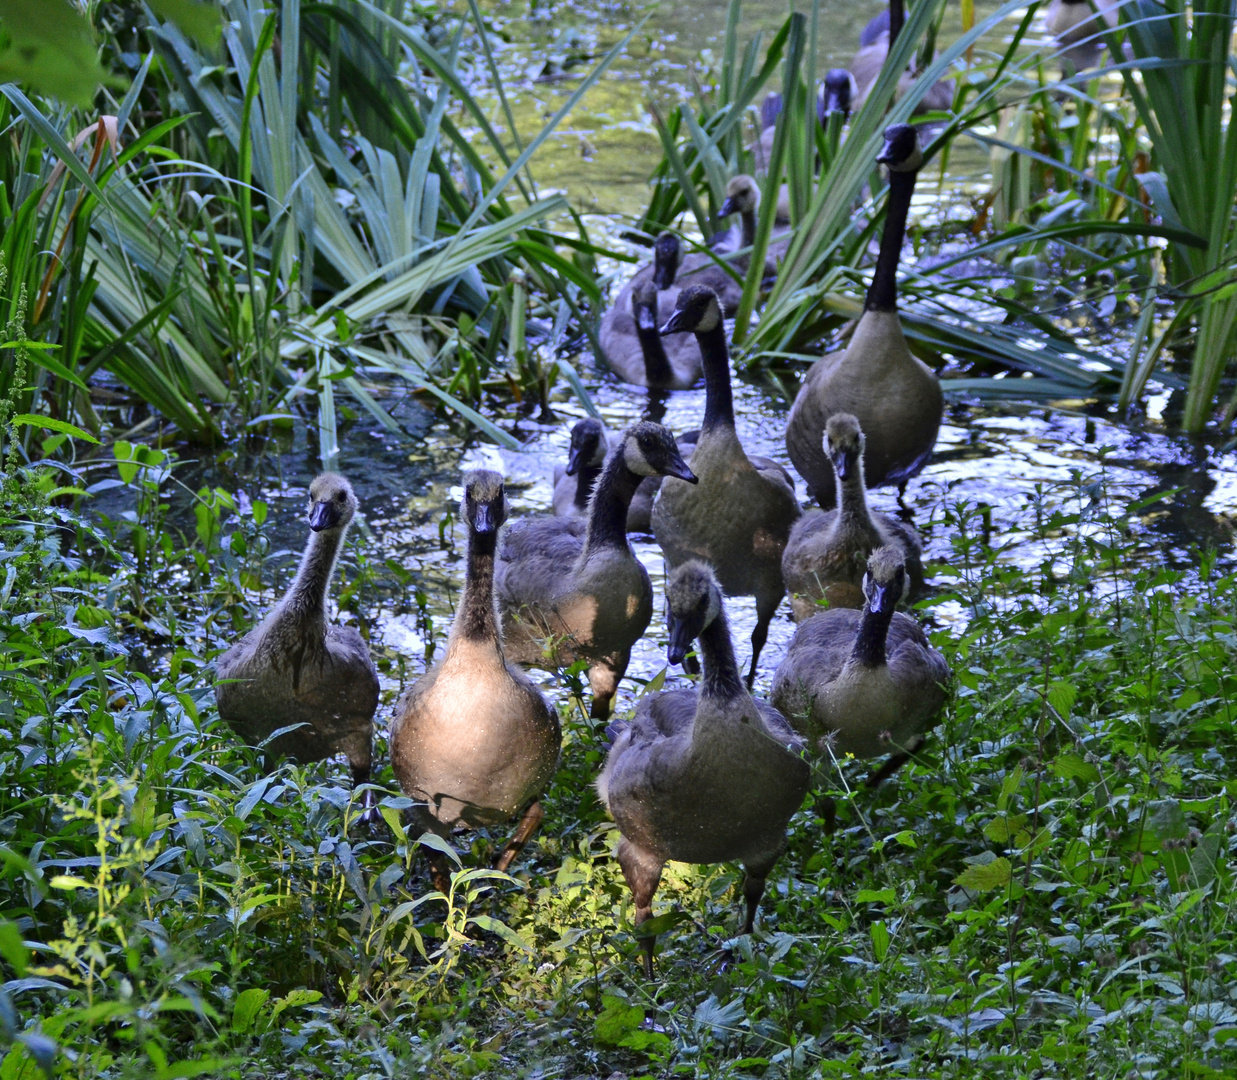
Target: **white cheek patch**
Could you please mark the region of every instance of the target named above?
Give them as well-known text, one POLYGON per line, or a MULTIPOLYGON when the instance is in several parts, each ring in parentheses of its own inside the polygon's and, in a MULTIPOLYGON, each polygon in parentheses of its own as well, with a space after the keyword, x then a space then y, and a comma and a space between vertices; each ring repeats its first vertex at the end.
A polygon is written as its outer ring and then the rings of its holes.
POLYGON ((710 300, 707 305, 697 326, 697 331, 711 331, 716 329, 721 323, 721 313, 718 305, 715 300, 710 300))
POLYGON ((655 475, 656 471, 649 464, 635 439, 629 439, 624 446, 624 463, 629 470, 636 475, 647 476, 655 475))
POLYGON ((709 601, 705 619, 705 627, 710 624, 719 616, 721 609, 721 599, 717 588, 711 588, 709 594, 709 601))

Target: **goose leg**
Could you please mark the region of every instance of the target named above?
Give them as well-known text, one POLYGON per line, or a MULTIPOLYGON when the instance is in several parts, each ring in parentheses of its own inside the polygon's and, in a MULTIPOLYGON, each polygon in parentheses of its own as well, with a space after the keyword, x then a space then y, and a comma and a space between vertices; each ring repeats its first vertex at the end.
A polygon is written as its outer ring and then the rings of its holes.
POLYGON ((604 720, 609 718, 613 701, 620 680, 625 672, 630 656, 630 652, 596 662, 589 668, 588 677, 593 696, 590 708, 590 718, 604 720))
POLYGON ((880 768, 873 771, 865 781, 865 786, 870 789, 876 789, 884 780, 888 779, 901 767, 921 748, 926 740, 921 736, 917 736, 904 751, 900 751, 890 756, 880 768))
POLYGON ((757 621, 751 637, 752 655, 751 666, 746 681, 749 692, 753 686, 760 654, 767 640, 769 625, 781 601, 783 593, 780 591, 774 596, 757 597, 757 621))
POLYGON ((494 869, 505 872, 514 860, 524 848, 528 841, 540 826, 544 816, 544 812, 539 801, 535 800, 528 808, 514 833, 495 862, 494 869))
POLYGON ((752 933, 756 914, 766 886, 766 880, 776 861, 776 857, 765 863, 754 865, 745 864, 744 896, 746 903, 746 915, 742 933, 747 935, 752 933))
MULTIPOLYGON (((372 728, 367 724, 367 730, 347 737, 343 742, 342 747, 348 760, 353 788, 370 783, 371 778, 372 756, 372 728)), ((368 790, 363 793, 362 800, 364 808, 360 821, 369 828, 381 821, 373 791, 368 790)))
MULTIPOLYGON (((651 853, 623 838, 617 847, 617 857, 625 879, 632 893, 635 906, 635 924, 638 929, 652 915, 651 903, 660 881, 663 862, 651 853)), ((644 968, 646 977, 651 980, 653 976, 653 962, 655 934, 639 938, 644 957, 644 968)))

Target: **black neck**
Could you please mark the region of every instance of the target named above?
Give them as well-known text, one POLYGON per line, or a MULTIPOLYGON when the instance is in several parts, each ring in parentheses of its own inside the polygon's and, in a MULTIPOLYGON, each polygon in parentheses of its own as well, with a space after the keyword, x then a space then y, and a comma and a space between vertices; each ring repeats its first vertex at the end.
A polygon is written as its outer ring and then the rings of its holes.
POLYGON ((731 638, 725 613, 721 611, 702 631, 699 638, 703 672, 701 691, 702 697, 712 697, 726 700, 745 695, 746 689, 737 667, 731 638))
POLYGON ((630 551, 627 539, 626 520, 631 501, 642 478, 628 469, 623 459, 623 450, 620 445, 609 457, 596 484, 590 508, 584 552, 585 559, 592 551, 605 547, 617 547, 630 551))
POLYGON ((750 247, 754 244, 757 220, 756 210, 746 210, 741 213, 742 239, 742 247, 746 248, 750 247))
POLYGON ((470 529, 464 591, 452 636, 475 641, 494 641, 499 635, 493 595, 494 566, 498 535, 497 530, 481 534, 470 529))
POLYGON ((917 170, 907 171, 891 171, 889 177, 889 190, 884 227, 878 258, 871 285, 866 298, 865 310, 885 312, 897 311, 897 273, 909 209, 915 185, 917 170))
POLYGON ((878 667, 886 664, 886 639, 893 612, 892 606, 881 612, 875 613, 865 604, 858 632, 856 636, 851 656, 852 661, 866 667, 878 667))
POLYGON ((702 432, 719 427, 735 428, 729 357, 724 327, 720 321, 714 329, 695 331, 700 348, 706 384, 706 401, 702 432))
POLYGON ((304 553, 296 576, 288 592, 286 600, 287 604, 295 608, 306 618, 321 623, 325 635, 325 598, 345 532, 344 527, 312 533, 304 553))
POLYGON ((577 482, 573 502, 576 508, 582 511, 586 509, 597 479, 602 471, 602 465, 590 463, 581 465, 577 471, 577 482))
POLYGON ((647 386, 667 385, 673 379, 673 372, 667 356, 661 336, 656 327, 642 328, 637 323, 637 335, 644 359, 647 386))
POLYGON ((889 9, 889 45, 891 50, 904 24, 904 15, 903 0, 890 0, 889 9))

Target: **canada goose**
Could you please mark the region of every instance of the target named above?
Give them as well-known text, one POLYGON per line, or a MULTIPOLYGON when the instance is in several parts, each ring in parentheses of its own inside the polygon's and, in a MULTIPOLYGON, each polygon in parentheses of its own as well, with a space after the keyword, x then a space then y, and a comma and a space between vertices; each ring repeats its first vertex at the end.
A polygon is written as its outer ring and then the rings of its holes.
MULTIPOLYGON (((699 380, 701 369, 699 348, 689 334, 680 334, 664 339, 658 333, 659 290, 651 279, 636 284, 630 292, 630 315, 625 319, 616 313, 602 329, 599 336, 602 350, 611 369, 623 382, 657 389, 688 389, 699 380)), ((659 294, 672 306, 679 290, 672 288, 659 294)))
MULTIPOLYGON (((348 480, 336 474, 324 472, 310 484, 308 521, 311 533, 295 578, 285 595, 255 629, 218 658, 215 694, 220 716, 250 745, 265 744, 268 755, 283 755, 302 763, 318 761, 342 752, 347 758, 354 786, 369 782, 372 757, 372 722, 379 700, 379 679, 367 647, 356 628, 326 624, 326 595, 347 528, 360 505, 348 480), (294 725, 301 726, 266 742, 276 730, 294 725)), ((372 793, 366 792, 364 822, 377 821, 372 793)))
MULTIPOLYGON (((559 719, 523 671, 506 662, 494 600, 494 570, 499 531, 508 513, 502 476, 492 471, 476 470, 465 474, 461 516, 468 530, 467 562, 463 592, 444 656, 406 692, 397 705, 390 731, 391 762, 403 792, 416 802, 410 813, 421 831, 431 830, 446 839, 454 828, 500 823, 525 810, 518 830, 495 864, 504 871, 542 820, 539 798, 556 771, 561 740, 559 719)), ((447 882, 441 864, 435 863, 435 885, 441 889, 447 882)))
MULTIPOLYGON (((821 94, 817 100, 817 118, 822 128, 827 127, 830 116, 835 112, 840 113, 842 124, 848 119, 858 96, 857 84, 851 72, 844 68, 835 68, 828 70, 823 81, 821 94)), ((751 148, 756 154, 758 172, 766 172, 771 155, 776 123, 783 107, 782 95, 775 91, 767 95, 761 107, 761 139, 751 148)), ((779 203, 779 221, 782 220, 779 203)))
POLYGON ((589 662, 589 680, 593 695, 591 716, 607 718, 612 700, 629 661, 631 648, 644 632, 652 616, 652 587, 647 573, 628 545, 626 527, 627 508, 643 476, 674 476, 692 485, 697 479, 682 458, 668 429, 644 420, 629 427, 610 454, 595 487, 587 521, 576 518, 525 518, 509 528, 499 555, 496 586, 508 656, 521 663, 557 668, 568 667, 579 658, 589 662))
POLYGON ((935 443, 943 411, 942 391, 937 376, 908 350, 897 312, 897 271, 908 211, 922 157, 915 128, 900 123, 886 128, 884 147, 876 160, 889 166, 889 193, 879 254, 861 317, 846 348, 817 360, 809 371, 790 411, 785 440, 790 458, 823 508, 834 505, 834 469, 823 452, 822 441, 827 417, 842 411, 856 416, 865 436, 864 470, 867 486, 904 485, 926 465, 935 443))
POLYGON ((821 610, 817 600, 826 599, 832 607, 860 608, 864 605, 862 583, 871 551, 888 544, 901 550, 906 568, 906 596, 911 596, 922 585, 921 544, 913 529, 893 516, 869 511, 863 477, 863 435, 856 417, 846 413, 833 414, 826 423, 825 452, 836 472, 840 487, 839 508, 827 511, 815 510, 805 513, 792 528, 781 563, 795 619, 800 622, 821 610))
POLYGON ((821 751, 867 758, 894 752, 894 757, 874 777, 885 778, 922 744, 922 733, 934 724, 945 699, 950 670, 943 656, 931 646, 916 620, 893 610, 905 587, 905 569, 900 549, 886 545, 871 553, 863 586, 865 604, 861 612, 846 608, 830 608, 801 623, 775 676, 771 700, 821 751))
POLYGON ((572 427, 569 453, 566 466, 555 466, 552 507, 556 516, 585 516, 595 482, 599 475, 609 448, 605 426, 599 419, 587 417, 576 422, 572 427))
MULTIPOLYGON (((741 862, 745 869, 746 916, 742 932, 750 934, 767 877, 785 845, 785 826, 802 804, 811 772, 801 753, 805 744, 776 709, 748 695, 738 672, 719 585, 710 567, 693 560, 676 567, 667 584, 671 663, 681 663, 692 639, 699 639, 704 671, 699 690, 666 691, 642 697, 631 722, 611 725, 615 737, 597 784, 598 794, 622 832, 616 855, 634 899, 637 928, 649 918, 664 863, 671 860, 693 863, 741 862)), ((641 937, 646 975, 651 979, 654 938, 641 937)))
POLYGON ((662 333, 692 330, 699 341, 706 381, 706 404, 701 432, 690 460, 700 483, 693 487, 671 478, 664 481, 652 511, 652 529, 671 569, 695 557, 711 562, 727 595, 753 595, 757 603, 757 622, 751 638, 752 658, 747 684, 751 688, 770 622, 785 592, 780 563, 790 529, 800 512, 789 473, 768 458, 749 458, 736 435, 726 336, 716 295, 706 288, 692 286, 680 292, 676 309, 662 333))
MULTIPOLYGON (((889 7, 873 18, 860 34, 859 49, 849 65, 855 79, 857 90, 856 109, 864 104, 884 65, 892 42, 897 36, 903 24, 904 0, 890 0, 889 7)), ((939 80, 931 86, 915 108, 915 113, 948 111, 953 105, 954 89, 952 80, 939 80)), ((902 97, 917 79, 919 74, 909 70, 901 76, 895 92, 896 97, 902 97)))
POLYGON ((734 177, 727 183, 726 196, 719 210, 719 216, 724 218, 739 214, 739 221, 716 233, 708 240, 708 246, 719 256, 750 248, 754 241, 761 194, 757 183, 753 177, 743 174, 734 177))
POLYGON ((1078 0, 1052 0, 1045 15, 1046 31, 1052 35, 1061 52, 1061 56, 1079 72, 1096 66, 1105 45, 1103 30, 1117 26, 1120 0, 1078 0))
MULTIPOLYGON (((651 476, 642 480, 633 497, 627 515, 627 533, 651 534, 652 530, 651 518, 652 508, 663 479, 661 476, 651 476)), ((690 457, 699 436, 699 428, 683 434, 675 440, 680 453, 685 459, 690 457)))

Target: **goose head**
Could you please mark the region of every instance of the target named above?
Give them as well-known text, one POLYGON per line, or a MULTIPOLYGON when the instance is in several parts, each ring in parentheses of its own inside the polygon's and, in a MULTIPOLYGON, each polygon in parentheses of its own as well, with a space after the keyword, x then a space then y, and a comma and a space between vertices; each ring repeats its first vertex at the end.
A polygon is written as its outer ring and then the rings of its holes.
POLYGON ((569 453, 565 472, 567 476, 575 476, 582 466, 601 466, 604 462, 608 449, 605 436, 605 430, 600 420, 592 417, 588 417, 578 421, 572 428, 571 432, 569 453))
POLYGON ((480 534, 495 534, 507 518, 508 508, 502 476, 497 472, 481 469, 469 471, 464 478, 464 493, 461 506, 461 516, 471 531, 480 534))
POLYGON ((887 127, 884 132, 884 144, 876 159, 878 163, 885 164, 891 172, 916 172, 923 163, 923 156, 917 131, 913 126, 906 124, 894 124, 887 127))
POLYGON ((662 335, 680 332, 706 332, 715 330, 722 325, 722 312, 717 294, 706 285, 693 285, 682 290, 677 297, 675 310, 660 331, 662 335))
POLYGON ((861 469, 865 440, 857 418, 847 413, 839 413, 831 415, 826 423, 823 444, 825 453, 832 463, 839 481, 844 481, 857 470, 861 469))
POLYGON ((827 71, 823 85, 823 92, 818 104, 818 118, 823 127, 832 112, 841 112, 844 118, 849 116, 858 93, 857 84, 851 72, 843 68, 834 68, 827 71))
POLYGON ((318 532, 345 528, 351 521, 360 505, 349 481, 342 476, 334 473, 323 473, 315 478, 309 488, 308 520, 311 530, 318 532))
POLYGON ((637 284, 633 289, 631 296, 632 315, 638 329, 642 331, 657 331, 658 301, 658 286, 652 280, 646 280, 637 284))
POLYGON ((874 614, 891 614, 905 590, 905 567, 903 555, 896 546, 886 545, 873 551, 869 557, 865 576, 862 585, 867 607, 874 614))
POLYGON ((727 185, 726 197, 719 210, 719 216, 726 217, 737 213, 741 214, 755 213, 758 208, 760 200, 760 190, 755 180, 750 175, 742 174, 731 179, 727 185))
POLYGON ((654 243, 654 252, 652 282, 659 291, 671 288, 675 280, 683 255, 682 241, 675 233, 661 232, 654 243))
POLYGON ((649 421, 640 421, 623 432, 621 443, 616 452, 622 456, 623 463, 628 470, 638 476, 672 476, 693 484, 698 483, 698 479, 681 456, 673 435, 665 426, 649 421))
POLYGON ((667 654, 670 664, 681 664, 693 641, 715 620, 722 610, 721 590, 713 571, 705 562, 690 560, 675 568, 666 585, 669 641, 667 654))

